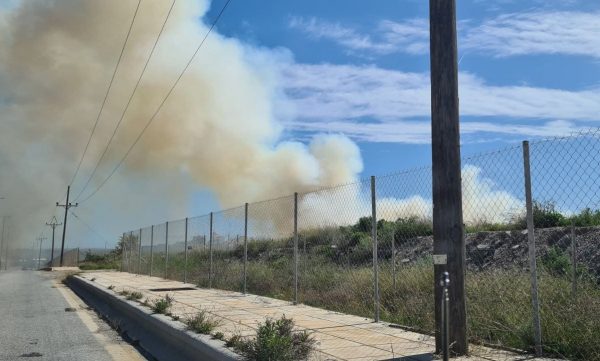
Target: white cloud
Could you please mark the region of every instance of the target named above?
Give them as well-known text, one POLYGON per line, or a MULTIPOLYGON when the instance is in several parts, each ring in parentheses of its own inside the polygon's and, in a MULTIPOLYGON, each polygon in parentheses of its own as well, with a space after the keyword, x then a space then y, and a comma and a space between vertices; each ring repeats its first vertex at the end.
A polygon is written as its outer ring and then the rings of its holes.
POLYGON ((581 12, 545 12, 514 13, 502 15, 490 20, 485 21, 478 26, 468 29, 460 44, 463 48, 489 52, 497 56, 504 56, 538 54, 557 54, 580 55, 594 57, 600 57, 600 11, 587 13, 581 12))
POLYGON ((323 39, 332 41, 347 49, 351 53, 364 56, 374 53, 378 55, 399 52, 404 52, 412 54, 423 54, 427 52, 429 35, 428 30, 428 23, 422 19, 410 19, 404 22, 380 21, 373 35, 363 34, 356 29, 336 23, 313 17, 309 18, 297 17, 292 17, 289 23, 290 28, 299 30, 316 39, 323 39), (360 53, 359 51, 370 53, 368 54, 360 53))
MULTIPOLYGON (((290 129, 309 132, 323 131, 344 133, 358 140, 418 143, 429 142, 429 121, 414 121, 415 117, 430 119, 430 80, 426 73, 411 73, 385 69, 374 66, 290 64, 284 71, 284 82, 285 90, 296 109, 297 119, 285 124, 290 129), (365 118, 372 119, 376 122, 364 122, 365 118)), ((479 121, 463 121, 461 128, 463 134, 490 133, 505 134, 520 134, 526 136, 549 136, 566 134, 581 129, 575 122, 585 121, 590 122, 600 121, 600 89, 574 91, 526 86, 491 86, 472 74, 462 72, 459 77, 460 83, 461 116, 476 117, 479 121), (513 124, 486 120, 486 117, 517 119, 526 124, 513 124)))
MULTIPOLYGON (((304 118, 330 119, 334 120, 364 117, 373 117, 383 120, 416 117, 428 117, 430 113, 430 81, 427 73, 411 73, 371 66, 320 64, 292 64, 284 70, 284 87, 295 103, 304 118)), ((525 86, 490 86, 477 76, 462 72, 459 76, 460 86, 461 114, 469 116, 498 116, 528 118, 577 120, 600 120, 600 89, 593 89, 577 91, 525 86)))
MULTIPOLYGON (((504 14, 481 22, 475 26, 474 21, 459 21, 459 49, 479 52, 500 57, 536 54, 562 54, 587 56, 596 58, 600 57, 600 12, 556 11, 539 10, 520 13, 504 14)), ((354 55, 382 55, 394 53, 425 54, 429 51, 429 24, 427 18, 417 18, 400 21, 382 20, 370 32, 361 32, 356 28, 316 18, 293 17, 289 24, 290 28, 297 29, 316 39, 326 39, 332 41, 345 48, 354 55)))
MULTIPOLYGON (((343 121, 323 122, 296 121, 285 124, 290 129, 312 133, 319 132, 342 133, 358 141, 373 142, 382 142, 416 144, 428 144, 431 140, 431 121, 395 121, 362 123, 356 120, 341 120, 343 121)), ((535 137, 546 137, 561 136, 585 130, 589 128, 578 126, 574 123, 562 120, 549 121, 538 125, 497 123, 476 121, 466 121, 462 119, 461 124, 461 133, 465 142, 476 142, 482 140, 489 141, 489 139, 472 139, 464 136, 475 136, 482 133, 496 134, 504 136, 535 137)))

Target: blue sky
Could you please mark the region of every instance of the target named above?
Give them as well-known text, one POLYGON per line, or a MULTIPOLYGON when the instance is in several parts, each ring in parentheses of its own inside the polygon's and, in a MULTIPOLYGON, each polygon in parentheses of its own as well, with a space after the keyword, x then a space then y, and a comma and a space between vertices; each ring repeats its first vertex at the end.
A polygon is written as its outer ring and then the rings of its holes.
MULTIPOLYGON (((252 1, 233 1, 218 26, 221 33, 261 47, 286 49, 293 57, 292 65, 284 71, 283 88, 299 110, 300 118, 286 124, 286 138, 302 139, 318 132, 345 133, 359 144, 365 165, 363 175, 382 174, 430 163, 429 134, 429 105, 428 2, 423 0, 383 1, 313 1, 252 1)), ((458 2, 461 115, 463 155, 469 155, 529 139, 565 134, 599 124, 600 111, 600 3, 593 1, 554 1, 469 0, 458 2)), ((214 17, 224 0, 216 0, 208 17, 214 17)))

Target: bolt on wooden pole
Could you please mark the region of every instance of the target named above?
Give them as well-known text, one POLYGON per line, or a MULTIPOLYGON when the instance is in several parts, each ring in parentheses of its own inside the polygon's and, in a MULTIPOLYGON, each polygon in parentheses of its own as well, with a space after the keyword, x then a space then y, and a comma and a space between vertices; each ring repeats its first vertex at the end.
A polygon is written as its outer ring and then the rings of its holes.
POLYGON ((430 0, 430 54, 431 76, 432 173, 434 260, 434 290, 436 350, 440 352, 442 347, 441 336, 442 327, 441 310, 443 290, 439 282, 443 273, 447 271, 452 282, 452 286, 449 290, 451 320, 449 334, 450 352, 456 355, 464 355, 468 352, 464 274, 465 270, 465 251, 462 206, 458 84, 457 43, 456 20, 456 0, 430 0))
POLYGON ((541 327, 537 276, 536 253, 534 230, 533 207, 531 184, 530 161, 529 141, 523 141, 524 176, 525 184, 526 209, 529 258, 531 285, 531 293, 534 335, 535 347, 535 352, 537 356, 541 356, 542 352, 541 335, 541 327))

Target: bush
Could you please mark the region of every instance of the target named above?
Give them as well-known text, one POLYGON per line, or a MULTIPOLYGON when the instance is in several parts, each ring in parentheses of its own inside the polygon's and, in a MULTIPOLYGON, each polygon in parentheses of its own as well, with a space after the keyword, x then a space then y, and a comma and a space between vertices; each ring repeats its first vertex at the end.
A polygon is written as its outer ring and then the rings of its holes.
POLYGON ((143 296, 143 294, 139 292, 136 291, 134 292, 129 293, 126 297, 127 300, 140 300, 143 296))
POLYGON ((228 342, 231 345, 248 360, 257 361, 286 361, 307 360, 309 356, 315 341, 306 331, 293 331, 294 323, 292 319, 285 318, 285 316, 278 320, 268 319, 258 327, 256 339, 245 341, 238 337, 228 342))
POLYGON ((563 276, 570 273, 571 266, 571 262, 569 256, 564 251, 557 247, 553 246, 548 250, 547 254, 544 255, 541 260, 544 267, 548 272, 555 276, 563 276))
POLYGON ((583 227, 596 226, 600 225, 600 210, 593 211, 589 208, 586 208, 578 214, 571 217, 570 220, 575 226, 579 227, 583 227))
POLYGON ((433 234, 432 224, 430 221, 415 216, 407 218, 399 218, 395 223, 395 228, 394 238, 397 244, 401 244, 408 239, 409 239, 421 236, 428 236, 433 234))
POLYGON ((220 325, 220 321, 211 317, 205 310, 200 310, 195 316, 186 320, 185 323, 189 330, 202 334, 210 334, 214 329, 220 325))
POLYGON ((165 297, 154 301, 153 306, 152 304, 152 309, 154 313, 163 314, 167 314, 171 307, 174 300, 171 296, 167 295, 165 297))

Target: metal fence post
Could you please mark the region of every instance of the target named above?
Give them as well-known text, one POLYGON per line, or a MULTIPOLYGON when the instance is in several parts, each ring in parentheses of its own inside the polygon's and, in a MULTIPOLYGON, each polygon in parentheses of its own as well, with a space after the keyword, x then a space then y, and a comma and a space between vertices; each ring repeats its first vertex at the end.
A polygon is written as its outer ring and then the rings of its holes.
POLYGON ((298 194, 296 191, 294 194, 294 251, 293 249, 294 257, 294 304, 298 304, 298 231, 297 227, 298 223, 298 194))
POLYGON ((541 333, 541 328, 538 291, 537 274, 536 255, 534 229, 533 210, 533 206, 531 186, 530 159, 529 141, 523 141, 524 176, 525 180, 525 193, 526 201, 527 223, 527 229, 529 249, 529 258, 531 278, 531 292, 535 348, 535 352, 537 356, 541 356, 542 352, 541 333))
POLYGON ((131 265, 132 256, 133 248, 132 242, 133 238, 133 231, 130 231, 129 237, 128 240, 129 247, 128 258, 128 271, 130 274, 132 270, 131 265))
POLYGON ((576 250, 577 248, 576 243, 575 226, 574 221, 572 221, 571 230, 571 243, 572 271, 572 297, 574 298, 576 297, 577 289, 577 265, 576 250))
POLYGON ((184 248, 185 246, 184 255, 184 283, 187 283, 187 277, 188 257, 188 219, 186 216, 185 221, 185 229, 184 248))
POLYGON ((396 291, 396 265, 396 251, 395 240, 395 236, 396 235, 392 234, 392 240, 391 238, 392 248, 392 262, 393 282, 393 290, 396 291))
POLYGON ((121 243, 121 270, 119 271, 123 272, 124 271, 125 257, 125 247, 126 233, 123 233, 121 243))
POLYGON ((141 263, 142 245, 142 230, 140 227, 139 234, 138 243, 139 241, 138 250, 138 275, 141 275, 141 263))
POLYGON ((372 231, 373 253, 373 271, 374 277, 373 281, 374 287, 374 308, 375 306, 374 318, 375 322, 379 322, 380 313, 379 290, 378 263, 378 254, 377 231, 376 201, 376 195, 375 176, 371 176, 371 192, 372 214, 372 231))
POLYGON ((209 238, 209 288, 212 288, 212 283, 213 263, 213 252, 212 248, 213 238, 213 212, 210 212, 210 220, 209 231, 210 231, 209 238))
POLYGON ((154 231, 154 225, 152 225, 151 228, 151 236, 150 255, 150 260, 149 275, 152 276, 153 266, 153 249, 154 231))
POLYGON ((248 203, 245 203, 244 227, 244 255, 243 276, 243 293, 246 294, 247 292, 247 261, 248 259, 247 254, 248 246, 247 242, 248 228, 248 203))
POLYGON ((165 271, 164 278, 167 279, 168 277, 168 243, 169 223, 167 220, 166 224, 165 241, 165 271))

